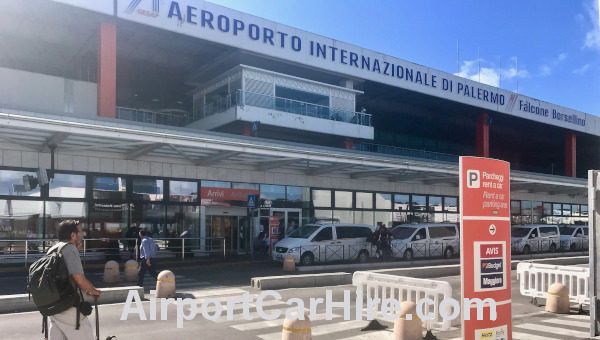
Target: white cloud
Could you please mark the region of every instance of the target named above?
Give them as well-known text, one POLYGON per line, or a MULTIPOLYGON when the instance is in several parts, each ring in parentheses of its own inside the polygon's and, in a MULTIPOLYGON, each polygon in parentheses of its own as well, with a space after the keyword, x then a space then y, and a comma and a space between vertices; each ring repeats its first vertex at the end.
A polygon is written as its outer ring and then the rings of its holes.
POLYGON ((555 58, 549 63, 541 65, 540 68, 540 75, 543 76, 550 76, 552 73, 553 69, 559 65, 561 63, 567 58, 567 54, 564 52, 562 52, 555 58))
MULTIPOLYGON (((479 60, 472 61, 464 61, 459 73, 454 74, 456 75, 465 78, 480 82, 485 84, 497 87, 499 86, 499 75, 498 70, 490 67, 482 67, 479 71, 479 65, 475 63, 479 60)), ((481 64, 486 62, 484 60, 480 60, 481 64)))
POLYGON ((600 10, 598 6, 598 0, 589 0, 588 4, 583 4, 586 11, 587 17, 590 22, 592 27, 586 34, 584 45, 583 47, 586 48, 595 49, 600 51, 600 10))
POLYGON ((586 73, 590 66, 590 64, 586 64, 581 67, 573 70, 572 73, 578 75, 584 75, 582 74, 586 73))

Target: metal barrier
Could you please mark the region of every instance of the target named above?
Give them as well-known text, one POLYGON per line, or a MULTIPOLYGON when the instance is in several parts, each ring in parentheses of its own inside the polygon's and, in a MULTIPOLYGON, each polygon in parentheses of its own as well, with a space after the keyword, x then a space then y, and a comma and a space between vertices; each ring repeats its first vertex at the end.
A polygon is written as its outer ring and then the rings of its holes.
MULTIPOLYGON (((174 257, 183 260, 198 255, 211 255, 222 254, 224 260, 227 256, 227 252, 225 238, 153 238, 158 248, 157 257, 162 258, 174 257)), ((83 247, 80 252, 84 265, 89 260, 114 260, 118 261, 139 257, 139 239, 135 238, 89 238, 83 240, 83 247)), ((23 262, 25 267, 44 255, 59 240, 55 239, 26 239, 24 240, 0 240, 0 264, 17 263, 23 262)))
MULTIPOLYGON (((432 320, 425 321, 427 330, 434 329, 442 331, 448 330, 451 325, 451 319, 444 320, 439 310, 439 305, 443 300, 452 298, 452 288, 449 282, 398 276, 361 271, 358 271, 353 274, 352 284, 357 288, 357 294, 361 293, 362 299, 381 299, 377 305, 379 307, 384 300, 390 298, 400 301, 411 301, 416 303, 421 299, 428 298, 433 300, 434 304, 423 304, 422 316, 432 312, 434 316, 432 320)), ((448 306, 445 311, 444 315, 450 315, 450 306, 448 306)))
POLYGON ((539 298, 546 298, 548 288, 554 283, 561 283, 568 288, 570 301, 581 305, 590 303, 589 288, 589 268, 585 267, 552 265, 521 262, 517 266, 517 278, 520 282, 520 294, 526 296, 530 296, 534 299, 539 298))

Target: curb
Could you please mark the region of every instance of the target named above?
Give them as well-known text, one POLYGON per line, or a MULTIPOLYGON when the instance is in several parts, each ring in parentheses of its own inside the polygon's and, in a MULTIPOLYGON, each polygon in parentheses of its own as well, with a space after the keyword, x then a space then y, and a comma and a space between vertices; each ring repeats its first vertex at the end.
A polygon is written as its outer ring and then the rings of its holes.
MULTIPOLYGON (((0 314, 34 311, 38 311, 32 299, 31 301, 28 294, 16 294, 14 295, 6 295, 0 296, 0 314)), ((141 298, 143 299, 144 295, 144 291, 143 287, 135 286, 126 286, 128 287, 105 288, 101 288, 102 294, 97 304, 121 303, 125 302, 130 290, 137 291, 141 298)), ((84 299, 89 302, 93 302, 92 298, 84 294, 84 299)))

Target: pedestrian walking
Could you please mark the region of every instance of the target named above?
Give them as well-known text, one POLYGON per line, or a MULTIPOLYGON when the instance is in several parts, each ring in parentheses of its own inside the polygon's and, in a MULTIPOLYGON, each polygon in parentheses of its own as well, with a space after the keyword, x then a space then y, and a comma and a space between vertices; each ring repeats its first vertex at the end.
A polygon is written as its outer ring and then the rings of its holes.
POLYGON ((92 327, 87 317, 92 311, 91 305, 83 300, 82 291, 96 299, 101 296, 101 291, 97 290, 85 276, 79 252, 82 247, 84 232, 78 220, 65 220, 58 225, 57 232, 59 242, 48 250, 47 255, 31 265, 29 272, 29 282, 28 289, 36 305, 44 317, 43 326, 46 338, 52 340, 89 340, 93 339, 92 327), (47 317, 50 321, 50 326, 48 331, 47 317), (49 276, 45 273, 54 273, 49 276))
POLYGON ((147 270, 156 280, 158 275, 155 268, 157 247, 153 239, 149 235, 147 231, 141 230, 139 233, 141 239, 142 239, 140 247, 140 263, 138 273, 138 286, 143 287, 144 276, 147 270))

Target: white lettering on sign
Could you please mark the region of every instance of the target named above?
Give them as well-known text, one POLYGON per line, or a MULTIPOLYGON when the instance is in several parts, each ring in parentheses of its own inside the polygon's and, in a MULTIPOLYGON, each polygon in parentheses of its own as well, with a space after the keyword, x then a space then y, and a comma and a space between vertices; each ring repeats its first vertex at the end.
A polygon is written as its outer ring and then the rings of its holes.
POLYGON ((490 247, 486 249, 486 255, 499 255, 499 249, 496 247, 490 247))
POLYGON ((484 276, 483 281, 483 282, 485 285, 492 286, 492 287, 502 283, 503 282, 502 278, 485 278, 484 276))

